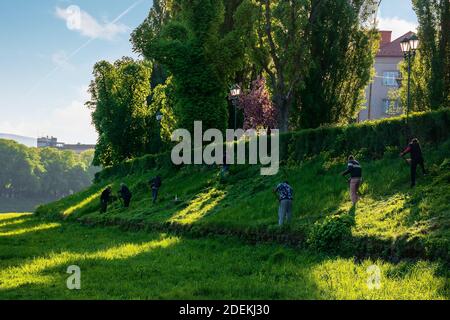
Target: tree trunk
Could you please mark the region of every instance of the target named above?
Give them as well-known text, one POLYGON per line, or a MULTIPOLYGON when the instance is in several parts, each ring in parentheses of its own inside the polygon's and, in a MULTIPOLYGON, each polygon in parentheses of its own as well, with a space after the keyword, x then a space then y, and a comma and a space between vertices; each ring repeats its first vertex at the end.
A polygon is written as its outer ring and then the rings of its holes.
POLYGON ((280 133, 284 133, 288 132, 289 128, 289 103, 285 97, 281 94, 279 93, 274 95, 274 103, 278 111, 278 128, 280 131, 280 133))

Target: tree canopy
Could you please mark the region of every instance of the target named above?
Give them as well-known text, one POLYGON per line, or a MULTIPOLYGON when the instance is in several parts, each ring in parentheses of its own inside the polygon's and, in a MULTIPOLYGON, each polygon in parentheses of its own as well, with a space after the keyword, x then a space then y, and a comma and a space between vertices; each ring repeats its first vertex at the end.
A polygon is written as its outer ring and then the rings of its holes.
POLYGON ((217 128, 222 130, 226 129, 228 116, 226 97, 228 81, 236 69, 241 65, 242 47, 239 36, 235 31, 229 31, 224 34, 221 29, 224 22, 224 6, 222 0, 174 0, 173 3, 179 10, 173 19, 164 26, 156 37, 149 37, 145 46, 142 51, 147 59, 156 61, 164 65, 171 74, 174 88, 175 102, 174 110, 179 126, 192 130, 194 121, 202 121, 205 128, 217 128))
POLYGON ((109 166, 137 156, 144 155, 150 151, 152 141, 151 128, 155 126, 147 101, 151 91, 149 82, 151 75, 151 63, 143 61, 135 61, 130 58, 123 58, 112 64, 106 61, 100 61, 94 67, 94 78, 89 89, 92 99, 85 104, 92 110, 92 121, 99 135, 94 161, 96 165, 109 166))
MULTIPOLYGON (((148 153, 157 153, 170 145, 170 135, 177 127, 193 131, 194 121, 203 121, 203 129, 214 128, 223 130, 234 125, 230 115, 231 104, 227 99, 230 87, 239 83, 244 93, 240 100, 238 122, 246 127, 270 126, 283 132, 334 124, 347 124, 353 122, 365 103, 364 91, 374 72, 373 65, 380 38, 373 19, 378 0, 155 0, 147 18, 130 36, 134 51, 143 57, 143 62, 125 58, 112 63, 101 61, 94 66, 94 79, 90 88, 92 99, 88 102, 99 137, 94 163, 109 166, 148 153)), ((420 110, 448 105, 449 89, 449 44, 447 32, 449 22, 448 1, 413 0, 413 4, 419 18, 419 34, 421 45, 413 67, 413 99, 420 110)), ((404 91, 396 94, 405 97, 404 91)))
MULTIPOLYGON (((420 43, 417 54, 413 61, 411 71, 411 109, 422 111, 430 109, 437 109, 441 107, 450 106, 450 4, 448 0, 437 0, 433 1, 425 0, 413 0, 413 7, 417 15, 419 23, 418 32, 420 43)), ((404 106, 407 102, 407 87, 406 85, 401 88, 400 94, 404 106)), ((403 79, 407 79, 407 64, 403 62, 402 69, 403 79)))
POLYGON ((370 16, 371 0, 361 1, 293 0, 287 1, 265 0, 245 0, 239 8, 238 15, 241 26, 248 35, 246 45, 250 52, 253 61, 260 66, 268 77, 274 104, 278 111, 278 127, 283 131, 293 128, 313 128, 326 124, 349 121, 355 117, 362 104, 363 90, 369 82, 375 54, 378 34, 373 30, 364 26, 370 16))

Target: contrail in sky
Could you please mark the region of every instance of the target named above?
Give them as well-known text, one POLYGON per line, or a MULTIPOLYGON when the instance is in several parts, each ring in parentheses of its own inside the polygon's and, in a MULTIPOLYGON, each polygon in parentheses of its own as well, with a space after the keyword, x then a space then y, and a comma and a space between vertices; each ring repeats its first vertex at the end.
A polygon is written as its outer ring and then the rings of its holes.
MULTIPOLYGON (((78 48, 75 50, 69 55, 58 65, 45 76, 41 79, 27 92, 26 97, 29 97, 43 82, 49 78, 56 72, 59 70, 62 64, 66 63, 83 49, 96 39, 97 38, 91 38, 88 40, 78 48)), ((111 22, 108 24, 113 24, 119 21, 137 6, 143 2, 145 0, 138 0, 119 15, 111 22)))

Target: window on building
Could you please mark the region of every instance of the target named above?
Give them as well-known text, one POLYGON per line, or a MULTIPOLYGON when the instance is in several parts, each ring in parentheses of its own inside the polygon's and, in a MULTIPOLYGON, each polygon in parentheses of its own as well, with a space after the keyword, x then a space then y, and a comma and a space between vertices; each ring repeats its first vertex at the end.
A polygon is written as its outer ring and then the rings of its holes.
POLYGON ((397 80, 399 77, 399 72, 397 71, 389 71, 387 72, 383 72, 383 85, 386 86, 398 86, 397 80))
POLYGON ((401 104, 399 100, 385 99, 383 101, 383 106, 385 114, 392 116, 398 115, 402 114, 403 110, 402 109, 401 104))

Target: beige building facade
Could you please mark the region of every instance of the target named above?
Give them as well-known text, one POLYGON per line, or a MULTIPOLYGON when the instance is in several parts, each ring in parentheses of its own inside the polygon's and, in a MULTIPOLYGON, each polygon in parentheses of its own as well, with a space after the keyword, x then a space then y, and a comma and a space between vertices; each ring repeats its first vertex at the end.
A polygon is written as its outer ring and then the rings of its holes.
POLYGON ((358 116, 358 122, 386 118, 399 115, 403 113, 402 107, 399 101, 393 98, 390 92, 398 89, 401 75, 399 69, 399 64, 405 58, 401 50, 400 43, 404 38, 412 35, 412 31, 392 41, 391 40, 392 31, 380 31, 381 39, 380 48, 375 60, 375 75, 366 90, 366 108, 361 111, 358 116))

